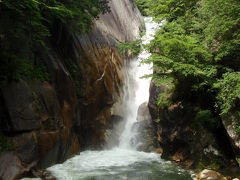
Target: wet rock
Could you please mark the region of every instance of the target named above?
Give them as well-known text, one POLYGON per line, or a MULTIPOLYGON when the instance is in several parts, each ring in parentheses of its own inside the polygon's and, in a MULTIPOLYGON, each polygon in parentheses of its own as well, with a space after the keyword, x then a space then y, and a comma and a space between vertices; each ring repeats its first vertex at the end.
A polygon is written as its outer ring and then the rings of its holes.
POLYGON ((40 159, 38 164, 40 168, 45 168, 51 165, 62 162, 66 159, 79 152, 80 150, 79 142, 78 141, 76 135, 66 128, 64 128, 64 129, 56 131, 48 132, 40 132, 37 136, 37 137, 39 156, 40 159))
POLYGON ((108 148, 111 148, 117 146, 119 143, 119 138, 123 131, 125 125, 125 121, 124 120, 121 116, 117 115, 112 115, 108 125, 108 127, 105 133, 105 138, 106 144, 104 145, 108 148))
POLYGON ((160 93, 166 92, 164 91, 168 88, 162 85, 159 87, 157 87, 152 81, 150 85, 150 91, 149 89, 150 95, 148 104, 150 115, 151 113, 152 119, 157 119, 158 117, 158 109, 159 109, 156 103, 158 99, 160 93))
POLYGON ((31 168, 31 176, 27 177, 26 175, 26 177, 21 179, 22 180, 55 180, 57 179, 48 172, 43 170, 33 168, 32 170, 31 168))
POLYGON ((153 151, 154 147, 156 147, 156 138, 153 125, 152 119, 150 114, 149 111, 147 102, 141 104, 138 109, 137 119, 138 123, 137 121, 133 126, 133 127, 132 131, 135 132, 136 136, 134 137, 137 139, 133 140, 134 144, 136 144, 137 149, 141 151, 145 151, 148 152, 153 151))
POLYGON ((12 138, 12 140, 13 150, 14 148, 16 153, 23 163, 28 164, 29 164, 35 161, 35 162, 39 160, 39 156, 38 151, 36 137, 36 133, 32 132, 30 133, 26 133, 18 135, 12 138))
POLYGON ((123 117, 122 117, 118 115, 112 115, 110 121, 108 123, 108 129, 114 129, 116 125, 120 123, 124 120, 123 117))
POLYGON ((240 135, 237 131, 236 129, 239 124, 239 118, 240 118, 238 114, 236 113, 232 113, 226 116, 222 117, 222 121, 227 133, 232 146, 234 150, 236 155, 239 156, 240 156, 240 135))
POLYGON ((151 116, 149 111, 148 104, 147 102, 143 103, 139 106, 137 113, 137 121, 140 121, 138 122, 146 120, 150 122, 151 122, 151 116))
POLYGON ((227 180, 226 178, 222 177, 220 173, 217 172, 212 170, 205 169, 199 173, 197 177, 198 180, 227 180))
POLYGON ((1 153, 0 158, 0 179, 3 180, 14 180, 19 179, 25 175, 30 171, 31 166, 33 166, 31 163, 28 167, 23 165, 21 162, 21 161, 18 156, 13 153, 8 152, 10 153, 1 153))

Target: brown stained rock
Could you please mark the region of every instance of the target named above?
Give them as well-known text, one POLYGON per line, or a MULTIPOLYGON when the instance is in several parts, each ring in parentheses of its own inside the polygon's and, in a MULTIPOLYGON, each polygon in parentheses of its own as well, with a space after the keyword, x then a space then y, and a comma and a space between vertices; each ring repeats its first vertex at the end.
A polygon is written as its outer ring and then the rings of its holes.
POLYGON ((68 157, 70 157, 75 154, 78 154, 80 151, 80 147, 79 142, 77 136, 73 136, 71 139, 72 143, 71 141, 71 145, 68 151, 68 157))
POLYGON ((180 151, 176 152, 172 157, 172 160, 176 162, 179 162, 183 161, 185 157, 184 158, 184 153, 181 152, 180 151))
POLYGON ((40 132, 38 135, 38 142, 39 158, 40 156, 39 162, 39 166, 44 168, 51 165, 62 162, 66 159, 79 152, 80 150, 79 142, 76 136, 71 130, 67 128, 63 128, 62 130, 51 132, 40 132))
POLYGON ((62 111, 64 122, 64 126, 68 128, 72 128, 73 124, 72 114, 72 110, 71 107, 68 102, 64 101, 63 104, 62 111))
POLYGON ((59 102, 56 92, 53 86, 47 82, 41 82, 37 81, 32 85, 34 91, 38 97, 37 101, 38 101, 40 108, 40 114, 42 118, 42 123, 46 131, 47 130, 54 130, 56 129, 63 124, 63 119, 59 102))
POLYGON ((57 152, 59 148, 58 148, 60 140, 60 132, 58 131, 54 131, 56 132, 40 132, 38 135, 38 145, 39 153, 41 157, 45 157, 49 152, 50 151, 54 149, 56 149, 56 154, 53 156, 56 156, 57 152))
POLYGON ((159 147, 155 149, 154 148, 154 152, 159 153, 157 154, 162 154, 163 153, 163 149, 159 147))
POLYGON ((81 143, 81 148, 92 146, 99 147, 103 142, 107 123, 110 119, 110 116, 103 118, 102 114, 107 108, 109 112, 111 107, 118 99, 121 94, 123 82, 124 80, 123 61, 119 55, 116 46, 117 42, 124 42, 130 40, 135 40, 139 34, 143 20, 137 9, 132 3, 132 1, 126 0, 120 1, 114 0, 109 3, 111 9, 110 13, 101 16, 99 20, 95 22, 93 32, 89 34, 84 34, 79 37, 75 36, 73 37, 73 41, 71 53, 74 54, 74 59, 80 70, 80 75, 81 88, 85 93, 81 103, 82 105, 80 109, 76 130, 79 132, 78 137, 81 143), (127 19, 123 18, 127 15, 127 19))
MULTIPOLYGON (((63 157, 67 158, 71 157, 74 154, 76 154, 80 152, 80 148, 79 143, 77 137, 74 133, 72 133, 71 129, 65 128, 61 130, 60 136, 61 148, 60 152, 61 152, 63 157)), ((60 161, 65 159, 63 158, 59 159, 60 161)))
POLYGON ((30 164, 30 163, 38 161, 39 156, 37 146, 36 137, 35 139, 36 134, 33 132, 29 133, 26 133, 18 135, 12 138, 12 142, 13 148, 18 156, 21 160, 23 162, 26 164, 30 164))

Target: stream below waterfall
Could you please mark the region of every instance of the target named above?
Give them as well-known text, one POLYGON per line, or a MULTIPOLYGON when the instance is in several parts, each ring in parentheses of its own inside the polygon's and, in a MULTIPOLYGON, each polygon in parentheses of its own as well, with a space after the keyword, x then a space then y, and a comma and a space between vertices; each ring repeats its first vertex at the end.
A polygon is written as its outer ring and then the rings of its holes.
MULTIPOLYGON (((127 72, 128 76, 126 84, 128 91, 130 90, 132 94, 125 96, 124 102, 126 106, 126 111, 123 116, 126 122, 122 135, 119 138, 119 145, 109 150, 93 151, 85 151, 61 164, 54 165, 46 170, 50 171, 58 180, 113 180, 160 180, 158 179, 167 180, 189 180, 193 178, 191 172, 184 170, 172 163, 168 161, 163 160, 159 154, 153 153, 149 153, 137 151, 135 146, 131 144, 131 139, 134 138, 134 134, 131 129, 134 123, 136 122, 137 112, 139 105, 147 101, 149 97, 149 91, 150 79, 140 79, 143 75, 152 73, 151 65, 144 64, 140 64, 141 60, 149 57, 151 55, 145 50, 143 50, 136 60, 132 60, 130 64, 129 72, 127 72)), ((160 26, 154 22, 150 17, 145 18, 146 33, 142 38, 143 44, 148 44, 153 39, 153 35, 160 26)))

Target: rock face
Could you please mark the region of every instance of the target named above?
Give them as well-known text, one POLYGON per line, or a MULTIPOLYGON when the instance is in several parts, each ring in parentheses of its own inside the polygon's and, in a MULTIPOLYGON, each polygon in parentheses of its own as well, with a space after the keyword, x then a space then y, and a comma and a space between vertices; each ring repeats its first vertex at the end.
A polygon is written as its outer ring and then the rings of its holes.
POLYGON ((0 157, 0 175, 1 179, 20 179, 23 175, 23 174, 28 172, 30 168, 31 167, 27 167, 22 164, 20 159, 15 155, 12 153, 2 153, 0 157))
POLYGON ((110 121, 109 121, 107 129, 105 133, 105 140, 106 142, 105 147, 109 148, 109 149, 117 146, 118 144, 119 146, 119 138, 122 133, 123 132, 126 121, 121 116, 117 115, 112 115, 110 121))
POLYGON ((194 120, 196 112, 195 108, 191 105, 181 102, 174 102, 170 107, 161 108, 156 105, 156 101, 158 97, 159 93, 164 93, 168 87, 163 86, 157 87, 153 84, 151 84, 150 93, 150 97, 148 106, 154 122, 155 123, 158 143, 158 148, 161 153, 163 158, 169 159, 174 161, 188 168, 201 169, 206 167, 210 167, 214 169, 226 170, 230 171, 234 171, 238 169, 237 164, 228 143, 224 142, 228 139, 222 136, 220 142, 218 137, 202 125, 194 120))
POLYGON ((136 132, 136 139, 134 140, 138 150, 142 151, 149 152, 153 151, 156 145, 156 138, 152 120, 149 110, 147 102, 141 104, 138 109, 137 119, 138 123, 137 121, 133 126, 133 131, 136 132))
MULTIPOLYGON (((18 168, 10 178, 8 170, 4 172, 5 165, 1 163, 0 170, 0 179, 13 179, 25 173, 20 165, 25 163, 26 167, 34 162, 36 166, 44 168, 53 164, 58 163, 86 148, 99 148, 104 142, 104 134, 108 126, 108 122, 111 118, 111 108, 121 95, 121 90, 124 78, 123 67, 123 60, 119 55, 116 47, 118 42, 122 42, 134 40, 139 36, 142 26, 143 20, 138 10, 133 4, 131 0, 111 0, 109 3, 111 9, 111 13, 103 15, 95 22, 92 33, 80 35, 73 34, 66 26, 60 28, 56 26, 54 37, 48 41, 48 49, 38 51, 45 57, 43 59, 49 73, 50 80, 47 82, 42 82, 35 80, 21 80, 18 82, 12 82, 2 89, 0 96, 0 133, 1 139, 6 139, 3 146, 5 151, 14 151, 14 162, 18 168)), ((8 156, 5 154, 1 154, 1 160, 8 156)))
POLYGON ((222 117, 222 121, 228 135, 230 141, 235 153, 239 158, 240 156, 240 134, 237 129, 240 123, 239 122, 240 119, 239 114, 235 113, 236 114, 232 113, 232 114, 227 115, 229 116, 222 117))

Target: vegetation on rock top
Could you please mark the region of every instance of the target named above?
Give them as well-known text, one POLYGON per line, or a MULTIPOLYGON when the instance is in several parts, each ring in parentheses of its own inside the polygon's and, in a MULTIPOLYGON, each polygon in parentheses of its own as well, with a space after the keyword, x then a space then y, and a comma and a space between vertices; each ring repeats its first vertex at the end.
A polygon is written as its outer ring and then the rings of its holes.
POLYGON ((158 81, 162 81, 166 79, 172 78, 174 86, 174 96, 175 100, 187 101, 198 105, 204 109, 208 109, 216 114, 223 115, 228 113, 232 110, 239 109, 240 105, 240 54, 240 2, 237 0, 219 0, 215 1, 211 0, 206 0, 202 1, 198 0, 187 1, 167 0, 157 0, 141 1, 137 1, 141 9, 143 4, 148 5, 143 10, 154 16, 157 21, 165 19, 166 23, 163 26, 157 33, 155 38, 148 47, 152 54, 148 62, 153 62, 155 70, 154 78, 158 81))

